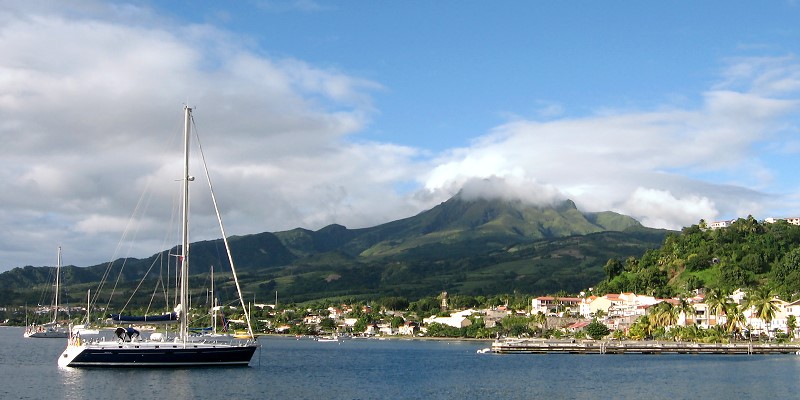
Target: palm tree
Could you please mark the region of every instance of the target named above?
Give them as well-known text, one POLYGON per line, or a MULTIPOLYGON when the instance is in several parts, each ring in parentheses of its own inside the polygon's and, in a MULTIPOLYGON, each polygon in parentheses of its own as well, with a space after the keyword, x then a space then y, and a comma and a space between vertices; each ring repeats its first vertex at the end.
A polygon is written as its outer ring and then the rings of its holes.
POLYGON ((538 328, 543 334, 547 329, 547 315, 540 311, 541 312, 531 315, 530 320, 529 327, 531 330, 535 330, 538 328))
POLYGON ((697 339, 702 337, 704 332, 701 330, 697 324, 693 324, 686 327, 685 337, 683 338, 693 341, 697 340, 697 339))
POLYGON ((724 342, 726 335, 724 328, 720 325, 716 325, 711 327, 703 332, 705 333, 704 342, 709 343, 717 343, 724 342))
POLYGON ((726 306, 725 313, 727 317, 726 326, 728 334, 738 333, 740 331, 740 327, 746 323, 746 319, 743 312, 742 308, 738 304, 734 303, 728 303, 726 306))
POLYGON ((696 311, 692 304, 685 298, 681 297, 676 307, 679 313, 684 313, 684 323, 686 323, 690 316, 696 316, 696 311))
POLYGON ((717 288, 713 289, 710 289, 705 299, 705 303, 707 304, 709 312, 714 314, 718 323, 720 315, 724 315, 726 304, 730 302, 728 295, 724 290, 717 288))
POLYGON ((650 325, 654 328, 666 328, 676 324, 679 316, 679 312, 678 309, 668 302, 660 302, 650 308, 648 312, 650 325))
POLYGON ((594 318, 601 321, 605 318, 606 314, 606 311, 601 309, 598 309, 594 314, 594 318))
POLYGON ((794 338, 794 332, 797 328, 797 320, 795 316, 790 314, 787 318, 787 333, 789 338, 792 339, 794 338))
POLYGON ((547 318, 546 314, 540 311, 533 315, 532 316, 532 322, 539 325, 541 329, 546 330, 547 328, 547 318))
POLYGON ((747 293, 746 299, 746 303, 749 307, 753 307, 754 313, 756 317, 762 320, 769 329, 769 325, 774 318, 778 309, 777 305, 778 301, 775 297, 775 292, 767 286, 760 286, 747 293))
POLYGON ((629 336, 634 339, 640 340, 645 338, 651 335, 652 331, 652 327, 650 324, 650 319, 646 316, 640 316, 629 329, 629 336))

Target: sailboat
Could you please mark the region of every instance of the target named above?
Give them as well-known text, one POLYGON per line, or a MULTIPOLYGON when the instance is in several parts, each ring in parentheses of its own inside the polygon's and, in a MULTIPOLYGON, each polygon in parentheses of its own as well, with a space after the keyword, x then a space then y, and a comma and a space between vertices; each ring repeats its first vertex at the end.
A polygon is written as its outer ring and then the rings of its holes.
POLYGON ((27 338, 68 338, 69 334, 68 330, 58 324, 60 285, 61 251, 61 246, 58 247, 57 264, 55 278, 54 292, 52 310, 53 308, 53 319, 51 322, 40 325, 30 325, 26 327, 26 330, 23 336, 27 338))
POLYGON ((96 335, 100 333, 99 329, 91 327, 90 313, 91 303, 91 291, 90 288, 87 292, 87 305, 86 318, 84 323, 82 324, 72 326, 71 330, 73 334, 86 335, 96 335))
MULTIPOLYGON (((209 315, 210 313, 211 327, 192 329, 193 333, 205 340, 214 340, 218 341, 227 340, 229 341, 234 338, 228 331, 228 323, 223 313, 218 313, 222 308, 218 303, 218 299, 214 287, 214 269, 212 264, 210 272, 210 278, 211 284, 210 295, 211 305, 209 315), (222 326, 223 333, 218 332, 218 316, 221 317, 223 323, 222 326)), ((249 332, 243 336, 239 336, 238 338, 249 338, 249 332)))
MULTIPOLYGON (((180 303, 176 308, 179 325, 178 333, 172 340, 159 333, 151 335, 149 339, 142 340, 133 328, 116 328, 118 340, 84 340, 78 335, 71 336, 68 340, 67 346, 58 359, 58 365, 62 367, 178 367, 247 366, 258 347, 250 323, 249 313, 245 310, 249 339, 242 341, 221 342, 201 340, 194 340, 189 336, 188 319, 189 289, 189 238, 188 231, 189 201, 189 183, 195 179, 189 175, 189 161, 192 112, 192 108, 184 106, 184 153, 182 223, 182 242, 178 258, 180 265, 180 286, 179 293, 180 303)), ((217 212, 218 220, 241 303, 244 304, 238 280, 225 233, 221 221, 212 189, 211 198, 217 212)))

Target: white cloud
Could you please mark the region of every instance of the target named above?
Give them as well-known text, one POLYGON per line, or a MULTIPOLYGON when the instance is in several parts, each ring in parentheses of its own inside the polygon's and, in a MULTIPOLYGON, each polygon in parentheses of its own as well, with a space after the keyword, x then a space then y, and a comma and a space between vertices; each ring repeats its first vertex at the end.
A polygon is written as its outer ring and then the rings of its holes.
POLYGON ((464 200, 471 200, 479 198, 490 199, 496 199, 519 200, 536 205, 552 205, 559 201, 565 200, 565 197, 561 194, 557 188, 551 185, 541 185, 533 181, 527 181, 523 179, 514 177, 504 178, 499 178, 495 176, 485 179, 470 179, 463 184, 460 194, 464 200))
POLYGON ((80 233, 96 234, 99 233, 114 233, 119 235, 126 231, 126 229, 129 225, 129 219, 120 217, 100 215, 95 215, 93 214, 80 221, 75 224, 76 231, 80 233))
POLYGON ((793 64, 783 58, 775 71, 763 66, 771 63, 760 59, 758 73, 751 71, 752 66, 733 65, 727 83, 731 86, 741 85, 746 77, 759 80, 757 92, 742 92, 729 89, 724 84, 704 94, 702 107, 696 110, 667 108, 656 111, 605 112, 583 118, 568 118, 544 122, 520 120, 500 126, 468 147, 455 149, 436 160, 436 165, 424 179, 426 189, 432 193, 452 193, 472 178, 509 177, 518 182, 533 181, 551 185, 588 211, 615 210, 637 217, 648 226, 675 228, 718 216, 744 215, 763 211, 767 196, 742 188, 734 190, 719 180, 717 184, 705 182, 704 177, 726 177, 745 187, 762 188, 771 186, 773 175, 758 150, 768 148, 783 149, 797 140, 782 126, 787 115, 798 110, 798 100, 786 97, 800 70, 797 60, 792 58, 793 64), (775 93, 769 79, 780 83, 782 98, 768 97, 762 93, 775 93))
MULTIPOLYGON (((266 57, 246 38, 206 25, 179 25, 138 6, 86 1, 68 7, 59 2, 14 2, 0 10, 0 167, 0 224, 9 228, 0 233, 0 267, 52 264, 51 253, 42 254, 41 246, 63 244, 67 263, 85 265, 109 260, 119 232, 128 229, 131 209, 148 209, 158 212, 147 219, 137 215, 136 236, 152 238, 155 226, 173 219, 183 102, 196 106, 195 116, 229 234, 245 234, 302 227, 316 229, 333 222, 359 228, 409 216, 440 203, 463 188, 472 195, 496 192, 536 202, 570 197, 585 211, 613 210, 632 215, 648 225, 673 228, 705 218, 737 216, 770 208, 770 197, 749 188, 768 187, 773 175, 756 148, 783 151, 796 147, 796 129, 783 127, 785 114, 797 111, 798 63, 794 57, 734 60, 720 83, 703 95, 703 105, 697 109, 669 107, 642 111, 606 111, 579 118, 566 116, 560 103, 538 103, 540 121, 517 118, 486 133, 467 146, 432 156, 424 149, 354 139, 378 112, 371 96, 384 88, 381 84, 295 59, 266 57), (157 190, 150 197, 139 198, 146 185, 157 190)), ((218 237, 206 199, 196 197, 199 214, 192 222, 199 240, 218 237)), ((147 256, 170 245, 157 236, 150 248, 137 247, 133 256, 147 256)))
POLYGON ((641 223, 647 226, 653 226, 671 229, 677 229, 697 223, 701 218, 712 222, 716 218, 718 213, 713 201, 705 197, 694 195, 690 195, 683 198, 677 198, 671 193, 667 191, 637 187, 628 199, 619 207, 629 215, 639 218, 641 223))

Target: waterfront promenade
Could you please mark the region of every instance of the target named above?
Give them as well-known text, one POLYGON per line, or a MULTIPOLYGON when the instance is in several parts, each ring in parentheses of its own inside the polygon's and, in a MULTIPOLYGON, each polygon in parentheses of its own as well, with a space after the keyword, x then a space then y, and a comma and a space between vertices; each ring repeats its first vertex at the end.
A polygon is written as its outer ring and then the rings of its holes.
POLYGON ((669 342, 655 341, 585 341, 508 339, 493 342, 491 348, 492 353, 509 354, 519 353, 540 354, 567 353, 574 354, 714 354, 797 354, 800 350, 800 343, 756 343, 748 342, 726 343, 669 342))

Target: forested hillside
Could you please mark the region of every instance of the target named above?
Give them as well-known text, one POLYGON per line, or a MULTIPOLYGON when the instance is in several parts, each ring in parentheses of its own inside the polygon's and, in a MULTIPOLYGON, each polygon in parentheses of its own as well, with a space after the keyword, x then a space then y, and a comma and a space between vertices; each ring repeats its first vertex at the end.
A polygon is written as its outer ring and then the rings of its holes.
POLYGON ((647 251, 640 258, 610 259, 604 267, 607 278, 595 288, 598 293, 619 292, 633 292, 664 297, 670 297, 703 287, 721 289, 727 292, 742 288, 765 285, 775 290, 785 300, 797 299, 800 289, 800 227, 781 221, 774 223, 760 222, 751 217, 737 219, 729 227, 709 230, 704 221, 686 228, 680 232, 667 235, 661 247, 647 251))

